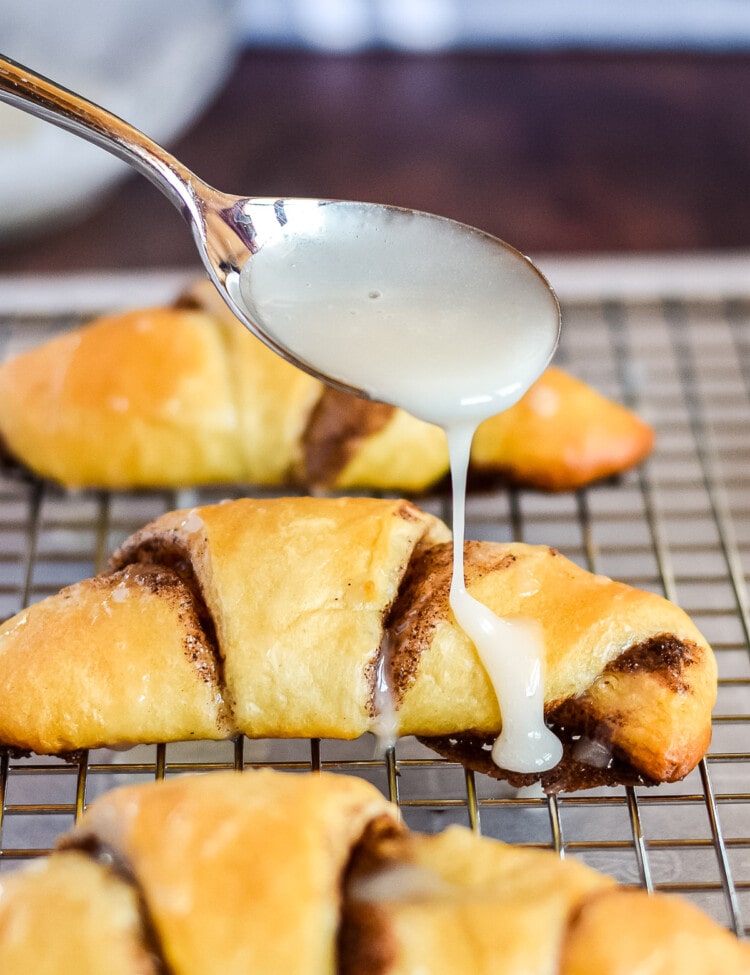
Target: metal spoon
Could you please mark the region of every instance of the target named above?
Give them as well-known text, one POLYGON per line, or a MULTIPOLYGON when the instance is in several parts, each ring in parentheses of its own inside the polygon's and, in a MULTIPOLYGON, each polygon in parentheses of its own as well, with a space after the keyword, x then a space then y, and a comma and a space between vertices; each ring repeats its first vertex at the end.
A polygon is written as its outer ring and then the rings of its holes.
MULTIPOLYGON (((330 384, 360 396, 395 402, 392 393, 372 380, 372 364, 366 347, 374 332, 400 314, 404 323, 399 340, 414 340, 398 352, 399 359, 417 359, 426 345, 443 350, 446 368, 461 371, 460 354, 472 341, 471 322, 495 303, 532 308, 531 335, 525 342, 522 385, 526 387, 544 368, 555 350, 561 318, 556 298, 541 273, 518 251, 491 235, 435 215, 387 206, 356 202, 241 197, 225 194, 206 184, 167 151, 125 121, 79 95, 0 54, 0 99, 68 130, 120 157, 152 181, 187 219, 207 273, 235 315, 264 342, 289 361, 330 384), (444 318, 441 333, 408 328, 414 310, 436 322, 444 318), (328 320, 344 323, 333 339, 307 324, 328 320), (457 316, 445 318, 445 310, 457 306, 457 316)), ((515 364, 511 360, 505 374, 492 373, 492 388, 502 393, 495 413, 517 398, 515 364)), ((498 333, 496 350, 487 350, 486 358, 505 347, 506 339, 498 333)))

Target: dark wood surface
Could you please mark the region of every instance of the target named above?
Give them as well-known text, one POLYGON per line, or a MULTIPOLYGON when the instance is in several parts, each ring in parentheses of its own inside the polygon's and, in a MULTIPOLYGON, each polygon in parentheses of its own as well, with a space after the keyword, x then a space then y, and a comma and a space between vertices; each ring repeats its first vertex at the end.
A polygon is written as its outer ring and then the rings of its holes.
MULTIPOLYGON (((290 52, 248 51, 242 56, 227 87, 211 108, 173 148, 176 154, 208 182, 227 192, 251 195, 312 196, 369 200, 425 209, 480 226, 531 254, 732 249, 750 247, 750 55, 576 53, 330 56, 290 52)), ((112 193, 106 205, 77 225, 51 233, 47 239, 0 245, 0 272, 198 266, 191 238, 176 210, 142 177, 134 175, 112 193)))

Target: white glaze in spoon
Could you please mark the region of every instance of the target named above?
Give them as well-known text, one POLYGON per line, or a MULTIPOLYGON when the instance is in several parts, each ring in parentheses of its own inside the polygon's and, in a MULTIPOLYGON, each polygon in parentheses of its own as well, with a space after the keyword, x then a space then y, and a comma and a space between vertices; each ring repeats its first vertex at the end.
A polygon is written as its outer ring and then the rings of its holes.
POLYGON ((461 418, 485 419, 515 403, 547 365, 557 343, 560 309, 545 280, 528 260, 501 241, 444 218, 398 209, 345 203, 286 200, 282 226, 275 210, 257 221, 259 249, 235 279, 226 281, 231 295, 279 346, 288 347, 296 357, 338 384, 364 391, 369 398, 394 404, 431 423, 446 426, 461 418))

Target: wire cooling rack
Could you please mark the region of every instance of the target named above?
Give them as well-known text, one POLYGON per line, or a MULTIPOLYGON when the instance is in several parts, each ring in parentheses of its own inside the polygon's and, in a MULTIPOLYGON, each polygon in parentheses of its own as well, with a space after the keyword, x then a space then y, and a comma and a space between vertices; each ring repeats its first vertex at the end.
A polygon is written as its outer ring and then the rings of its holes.
MULTIPOLYGON (((750 273, 705 295, 696 284, 697 267, 679 282, 628 290, 626 270, 616 265, 603 285, 591 286, 597 268, 561 268, 564 334, 557 362, 611 397, 626 402, 657 428, 657 451, 638 471, 573 494, 553 496, 519 490, 497 490, 472 495, 467 508, 467 536, 481 539, 518 540, 555 546, 581 565, 675 600, 691 615, 715 648, 721 675, 712 746, 706 759, 681 783, 655 788, 609 788, 545 798, 531 790, 519 791, 441 759, 415 741, 405 738, 392 753, 378 756, 373 741, 247 741, 140 747, 125 752, 91 751, 75 764, 35 757, 16 761, 0 753, 0 871, 46 853, 95 797, 115 785, 193 771, 266 766, 298 770, 322 768, 364 776, 399 803, 409 826, 433 832, 455 821, 506 841, 546 847, 580 859, 626 883, 683 894, 739 935, 750 936, 750 607, 747 584, 750 550, 750 273)), ((252 488, 123 493, 66 493, 48 484, 0 475, 0 619, 104 567, 108 554, 125 536, 165 510, 253 492, 252 488)), ((0 357, 40 342, 100 310, 169 297, 172 279, 134 288, 132 279, 112 279, 101 294, 98 281, 72 290, 70 280, 44 288, 0 289, 0 357), (6 310, 3 294, 23 295, 6 310)), ((437 495, 422 499, 423 506, 447 519, 449 498, 437 495)))

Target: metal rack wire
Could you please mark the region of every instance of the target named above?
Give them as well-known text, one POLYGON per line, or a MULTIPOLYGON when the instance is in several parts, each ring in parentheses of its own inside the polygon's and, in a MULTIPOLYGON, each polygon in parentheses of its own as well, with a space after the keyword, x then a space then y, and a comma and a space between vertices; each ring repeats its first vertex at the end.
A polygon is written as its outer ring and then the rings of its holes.
MULTIPOLYGON (((400 804, 407 824, 430 831, 456 821, 506 841, 550 847, 645 888, 682 893, 739 935, 750 936, 750 602, 747 585, 750 561, 750 288, 747 296, 636 301, 616 297, 564 302, 565 330, 558 363, 611 396, 626 401, 657 428, 658 448, 646 465, 616 481, 568 495, 553 496, 501 489, 471 496, 467 512, 468 537, 548 543, 588 568, 667 595, 687 610, 716 649, 720 681, 712 747, 706 759, 683 782, 654 789, 601 789, 545 799, 531 790, 517 791, 441 759, 409 738, 385 756, 376 755, 373 741, 246 741, 141 747, 125 752, 90 752, 73 765, 56 759, 0 757, 0 871, 45 853, 97 795, 119 783, 153 779, 185 772, 267 765, 290 769, 329 769, 367 777, 400 804)), ((133 530, 167 509, 248 493, 251 489, 68 494, 47 484, 0 475, 0 618, 100 569, 114 546, 133 530)), ((79 316, 51 314, 3 315, 0 309, 0 356, 8 355, 72 325, 79 316)), ((431 495, 422 504, 447 518, 448 498, 431 495)))

